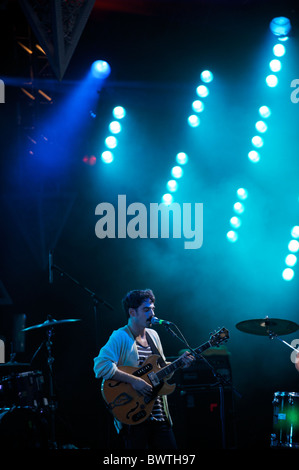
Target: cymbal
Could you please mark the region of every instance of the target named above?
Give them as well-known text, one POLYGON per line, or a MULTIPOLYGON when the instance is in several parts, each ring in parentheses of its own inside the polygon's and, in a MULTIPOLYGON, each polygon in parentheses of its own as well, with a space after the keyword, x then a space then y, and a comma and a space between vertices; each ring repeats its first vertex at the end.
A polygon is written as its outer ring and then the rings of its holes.
POLYGON ((62 324, 74 322, 81 321, 80 319, 70 319, 56 320, 52 318, 50 318, 43 323, 35 325, 32 326, 21 330, 23 332, 25 332, 30 331, 34 329, 45 328, 49 329, 50 328, 55 327, 62 324))
POLYGON ((236 328, 243 332, 256 335, 267 336, 271 335, 271 333, 277 335, 284 335, 292 333, 299 329, 299 325, 294 322, 287 320, 272 318, 265 317, 264 319, 254 319, 240 322, 236 324, 236 328))

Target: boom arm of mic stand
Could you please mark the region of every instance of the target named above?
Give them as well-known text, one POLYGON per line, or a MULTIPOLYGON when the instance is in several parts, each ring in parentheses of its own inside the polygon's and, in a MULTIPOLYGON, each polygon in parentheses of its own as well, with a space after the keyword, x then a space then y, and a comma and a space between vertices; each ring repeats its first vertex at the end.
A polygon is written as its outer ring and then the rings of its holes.
POLYGON ((99 297, 92 291, 88 288, 84 286, 77 280, 57 265, 53 265, 51 269, 56 269, 60 274, 61 276, 65 276, 78 286, 88 293, 91 297, 95 303, 100 303, 104 305, 107 309, 114 310, 114 308, 107 302, 99 297))

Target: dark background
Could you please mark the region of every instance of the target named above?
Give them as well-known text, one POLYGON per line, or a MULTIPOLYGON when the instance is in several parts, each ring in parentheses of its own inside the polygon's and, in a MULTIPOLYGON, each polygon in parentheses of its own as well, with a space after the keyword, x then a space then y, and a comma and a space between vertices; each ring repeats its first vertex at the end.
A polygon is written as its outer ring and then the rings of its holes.
MULTIPOLYGON (((37 42, 17 2, 1 2, 1 73, 6 86, 6 101, 1 106, 1 266, 2 298, 0 332, 4 337, 8 362, 16 314, 26 314, 26 326, 42 323, 50 313, 55 319, 80 318, 81 322, 63 325, 56 329, 53 344, 55 383, 58 402, 58 435, 62 443, 71 443, 79 447, 108 448, 114 429, 100 397, 100 385, 93 375, 93 359, 114 329, 126 322, 120 300, 130 289, 151 287, 156 295, 156 314, 177 324, 193 348, 207 341, 210 332, 224 325, 231 333, 227 344, 234 386, 241 396, 235 395, 236 443, 237 448, 268 448, 272 429, 272 402, 274 391, 298 391, 298 375, 290 359, 291 349, 274 339, 246 334, 234 327, 239 321, 267 316, 298 322, 298 271, 291 282, 285 282, 281 276, 292 226, 298 224, 298 105, 290 101, 290 82, 298 76, 298 9, 292 2, 222 1, 137 1, 96 3, 63 78, 58 82, 46 61, 43 65, 35 52, 31 58, 18 45, 19 37, 33 45, 37 42), (95 235, 95 207, 101 202, 117 203, 117 194, 127 194, 127 204, 134 202, 160 202, 178 151, 185 151, 190 157, 174 200, 178 202, 202 202, 204 206, 203 246, 197 250, 184 250, 183 239, 98 239, 95 235), (277 88, 267 88, 265 81, 275 39, 268 27, 274 16, 288 16, 293 26, 277 88), (113 164, 107 166, 100 160, 112 108, 120 103, 127 110, 113 164), (266 103, 272 110, 260 163, 254 165, 247 159, 259 107, 266 103), (214 75, 199 128, 191 129, 187 123, 201 71, 210 69, 214 75), (249 193, 237 243, 231 245, 226 238, 238 187, 245 187, 249 193), (112 73, 105 82, 89 88, 88 99, 77 93, 84 84, 91 65, 97 59, 108 60, 112 73), (48 251, 53 249, 54 263, 113 307, 113 312, 100 303, 95 318, 92 297, 66 277, 55 272, 53 285, 48 282, 48 251), (51 105, 37 98, 33 104, 20 90, 31 74, 52 98, 51 105), (82 162, 84 155, 95 155, 98 161, 92 167, 82 162), (10 304, 5 303, 5 291, 11 300, 10 304)), ((25 351, 17 353, 16 360, 28 362, 44 338, 45 330, 38 329, 25 334, 25 351)), ((159 331, 167 357, 176 356, 183 345, 161 327, 159 331)), ((45 349, 35 359, 35 368, 47 372, 45 349)), ((295 332, 283 338, 290 343, 297 336, 295 332)), ((185 432, 177 421, 178 434, 185 432)), ((215 422, 215 435, 220 423, 215 422)))

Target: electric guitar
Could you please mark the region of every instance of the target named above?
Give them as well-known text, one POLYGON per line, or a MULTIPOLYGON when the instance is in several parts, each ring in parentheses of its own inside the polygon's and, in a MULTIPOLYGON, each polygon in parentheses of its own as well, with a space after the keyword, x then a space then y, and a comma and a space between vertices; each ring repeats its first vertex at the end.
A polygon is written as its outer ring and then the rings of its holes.
MULTIPOLYGON (((145 397, 138 392, 128 383, 109 379, 102 382, 101 392, 108 408, 116 419, 125 424, 132 425, 139 424, 148 418, 152 410, 157 395, 167 395, 173 392, 176 386, 175 384, 169 384, 165 379, 177 369, 184 365, 182 356, 163 368, 160 367, 157 362, 160 356, 156 355, 152 355, 138 368, 130 366, 119 366, 120 370, 143 379, 152 386, 153 392, 150 398, 145 397)), ((195 349, 196 354, 200 354, 207 349, 213 346, 217 346, 221 343, 227 341, 229 337, 229 333, 227 329, 223 328, 211 335, 209 341, 195 349)))

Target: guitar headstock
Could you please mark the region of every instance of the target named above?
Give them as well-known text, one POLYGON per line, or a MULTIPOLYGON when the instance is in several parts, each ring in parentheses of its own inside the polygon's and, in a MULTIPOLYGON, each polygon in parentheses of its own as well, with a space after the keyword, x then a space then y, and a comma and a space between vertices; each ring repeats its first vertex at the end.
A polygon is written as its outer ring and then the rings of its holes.
POLYGON ((211 346, 218 346, 222 343, 227 341, 229 338, 229 331, 225 328, 223 326, 223 328, 212 334, 211 334, 209 342, 210 342, 211 346))

